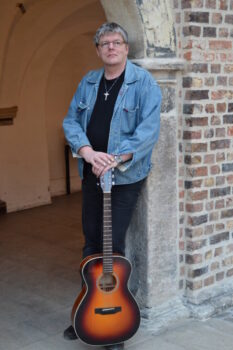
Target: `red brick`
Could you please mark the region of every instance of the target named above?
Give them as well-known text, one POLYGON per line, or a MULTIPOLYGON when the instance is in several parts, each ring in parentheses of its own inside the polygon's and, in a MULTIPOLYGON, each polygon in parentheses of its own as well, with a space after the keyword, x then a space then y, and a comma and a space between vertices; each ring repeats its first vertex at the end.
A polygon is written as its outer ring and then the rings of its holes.
POLYGON ((211 164, 215 163, 215 155, 213 154, 208 154, 204 156, 204 163, 207 164, 211 164))
POLYGON ((227 10, 228 8, 228 0, 220 0, 219 7, 220 10, 227 10))
POLYGON ((215 111, 215 109, 214 104, 206 104, 205 109, 206 113, 214 113, 215 111))
POLYGON ((186 139, 184 140, 189 139, 187 140, 192 139, 200 139, 202 137, 201 130, 197 131, 184 131, 183 134, 183 139, 186 139))
POLYGON ((231 147, 230 146, 230 140, 226 139, 222 139, 224 140, 211 141, 210 146, 211 150, 219 149, 223 149, 231 147))
POLYGON ((191 152, 206 152, 207 150, 207 144, 205 143, 192 143, 191 148, 191 152))
POLYGON ((217 103, 217 112, 225 112, 226 110, 226 103, 225 102, 223 103, 217 103))
POLYGON ((224 66, 224 72, 227 73, 233 73, 233 64, 228 64, 224 66))
POLYGON ((212 223, 211 225, 207 225, 205 228, 205 235, 209 235, 213 233, 214 231, 214 226, 212 223))
POLYGON ((210 169, 211 175, 215 175, 220 173, 220 167, 218 165, 214 165, 213 167, 212 165, 210 169))
POLYGON ((182 212, 184 211, 184 204, 185 203, 181 202, 179 204, 179 211, 182 212))
POLYGON ((219 64, 211 64, 211 73, 220 73, 221 69, 221 65, 219 64))
POLYGON ((208 99, 209 97, 209 90, 187 90, 185 93, 185 99, 188 100, 199 100, 208 99))
POLYGON ((206 77, 205 80, 205 85, 209 87, 214 86, 214 78, 212 77, 206 77))
POLYGON ((218 270, 220 266, 219 262, 213 262, 211 265, 211 271, 218 270))
POLYGON ((196 241, 188 240, 187 239, 186 246, 187 251, 194 252, 192 251, 198 250, 205 246, 206 246, 207 242, 206 238, 201 240, 196 241))
POLYGON ((201 33, 201 28, 200 26, 190 25, 191 26, 187 26, 183 27, 183 35, 186 36, 194 36, 199 37, 201 33))
POLYGON ((231 127, 228 127, 227 132, 228 136, 233 136, 233 126, 229 126, 231 127))
POLYGON ((189 198, 194 201, 198 201, 200 200, 207 199, 208 197, 208 191, 206 190, 202 190, 204 191, 198 191, 194 192, 192 191, 188 191, 188 198, 189 198))
POLYGON ((215 9, 216 7, 216 0, 206 0, 205 5, 206 5, 206 9, 207 8, 215 9))
POLYGON ((217 91, 212 91, 211 94, 211 99, 215 100, 222 99, 226 97, 228 93, 227 90, 219 90, 217 91))
POLYGON ((184 192, 185 194, 184 190, 179 192, 179 197, 180 199, 184 198, 184 192))
POLYGON ((221 247, 219 247, 215 249, 214 257, 215 256, 216 257, 217 256, 221 256, 223 253, 223 248, 221 247))
POLYGON ((211 212, 209 216, 209 221, 215 221, 219 220, 219 212, 217 211, 215 212, 211 212))
POLYGON ((185 231, 185 236, 189 238, 194 238, 199 237, 203 235, 203 227, 199 227, 193 228, 193 227, 191 228, 186 228, 185 231))
POLYGON ((211 202, 207 202, 205 206, 205 209, 208 211, 210 211, 214 209, 214 203, 212 200, 211 202))
POLYGON ((203 37, 216 37, 216 27, 204 27, 203 30, 203 37))
POLYGON ((228 28, 219 28, 219 37, 221 38, 225 38, 229 36, 229 33, 228 28))
POLYGON ((203 203, 197 203, 193 204, 187 203, 185 209, 186 207, 186 211, 189 212, 199 212, 203 210, 203 203))
POLYGON ((202 160, 201 156, 195 156, 191 157, 191 155, 185 155, 184 162, 186 164, 191 165, 196 164, 200 164, 202 160))
POLYGON ((218 223, 215 225, 215 229, 218 231, 222 231, 225 230, 225 225, 222 223, 218 223))
POLYGON ((225 136, 226 132, 225 128, 216 128, 216 137, 225 137, 226 135, 225 136))
POLYGON ((232 49, 232 43, 231 41, 217 40, 210 40, 209 43, 209 48, 213 50, 221 50, 232 49))
POLYGON ((211 117, 211 125, 220 125, 221 124, 221 120, 220 117, 214 115, 214 116, 211 117))
POLYGON ((195 255, 186 254, 185 259, 186 263, 189 264, 194 264, 201 263, 202 261, 202 255, 200 254, 193 254, 195 255))
POLYGON ((192 59, 192 52, 190 51, 188 52, 187 52, 183 54, 183 58, 188 61, 191 61, 192 59))
POLYGON ((233 175, 229 175, 228 174, 227 179, 228 184, 233 184, 233 175))
POLYGON ((212 16, 212 24, 218 24, 222 23, 222 14, 220 13, 213 13, 212 16))
POLYGON ((188 176, 195 177, 207 176, 208 174, 208 168, 205 166, 201 167, 193 168, 187 168, 187 170, 186 171, 188 176))
POLYGON ((228 254, 232 252, 233 252, 233 244, 229 244, 226 248, 227 248, 227 252, 226 250, 227 254, 228 254))
POLYGON ((219 199, 221 200, 217 200, 215 204, 215 209, 221 209, 225 207, 225 200, 223 199, 219 199))
POLYGON ((220 85, 225 87, 227 84, 227 76, 217 76, 217 85, 219 86, 220 85))
POLYGON ((233 198, 232 197, 228 197, 227 199, 226 197, 226 207, 228 208, 232 208, 233 204, 233 198))
POLYGON ((185 121, 187 126, 191 127, 196 126, 207 126, 208 124, 208 117, 189 117, 191 118, 186 118, 185 121))
POLYGON ((220 272, 216 274, 216 281, 222 281, 220 280, 224 279, 224 272, 220 272))
POLYGON ((233 14, 227 14, 225 17, 225 23, 231 24, 232 26, 233 22, 233 14))
POLYGON ((192 8, 193 6, 193 8, 197 7, 198 8, 202 8, 203 6, 203 0, 182 0, 181 4, 181 8, 183 9, 188 8, 192 8))
POLYGON ((201 280, 199 281, 190 281, 186 280, 186 288, 192 290, 197 290, 202 288, 203 284, 201 280))
POLYGON ((212 138, 214 135, 214 129, 207 129, 206 131, 205 129, 204 136, 206 138, 212 138))
POLYGON ((223 152, 218 152, 216 155, 216 160, 217 162, 221 162, 225 160, 225 153, 223 152))
POLYGON ((216 186, 224 185, 225 183, 225 176, 217 176, 216 179, 216 186))
POLYGON ((208 286, 213 284, 214 282, 214 276, 211 276, 207 278, 204 280, 204 286, 208 286))

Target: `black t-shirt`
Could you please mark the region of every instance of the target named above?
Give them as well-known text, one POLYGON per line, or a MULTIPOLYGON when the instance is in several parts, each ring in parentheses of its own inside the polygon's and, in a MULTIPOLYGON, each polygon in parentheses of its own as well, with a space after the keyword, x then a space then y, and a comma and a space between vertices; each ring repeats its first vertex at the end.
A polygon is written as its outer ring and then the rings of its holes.
MULTIPOLYGON (((111 121, 115 104, 119 91, 124 80, 125 70, 123 73, 117 78, 110 80, 105 79, 104 76, 101 79, 97 97, 96 101, 87 129, 87 136, 94 151, 107 152, 109 134, 111 121), (109 94, 106 96, 106 92, 109 94)), ((91 176, 96 179, 95 175, 92 172, 92 165, 84 162, 84 178, 91 176)))

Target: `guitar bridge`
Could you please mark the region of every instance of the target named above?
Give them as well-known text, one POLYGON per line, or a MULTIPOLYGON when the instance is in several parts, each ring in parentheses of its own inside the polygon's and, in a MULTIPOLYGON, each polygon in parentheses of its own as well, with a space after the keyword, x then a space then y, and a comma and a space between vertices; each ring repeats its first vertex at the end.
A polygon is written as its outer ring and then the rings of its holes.
POLYGON ((122 308, 119 306, 117 307, 101 308, 96 308, 95 310, 95 314, 106 315, 114 314, 120 312, 121 312, 122 308))

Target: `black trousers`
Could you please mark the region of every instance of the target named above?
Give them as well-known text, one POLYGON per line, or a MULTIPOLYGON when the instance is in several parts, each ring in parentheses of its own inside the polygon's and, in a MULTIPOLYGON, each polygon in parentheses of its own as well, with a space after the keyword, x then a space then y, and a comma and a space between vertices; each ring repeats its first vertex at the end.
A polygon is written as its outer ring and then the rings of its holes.
MULTIPOLYGON (((96 180, 95 182, 84 179, 82 182, 82 219, 83 231, 85 239, 85 242, 83 250, 83 258, 90 255, 102 252, 103 219, 103 193, 101 187, 97 185, 96 180)), ((112 226, 113 248, 113 253, 119 253, 123 255, 125 254, 125 240, 126 232, 130 222, 140 191, 145 180, 140 181, 132 184, 122 185, 117 185, 112 187, 111 197, 112 209, 112 226)))

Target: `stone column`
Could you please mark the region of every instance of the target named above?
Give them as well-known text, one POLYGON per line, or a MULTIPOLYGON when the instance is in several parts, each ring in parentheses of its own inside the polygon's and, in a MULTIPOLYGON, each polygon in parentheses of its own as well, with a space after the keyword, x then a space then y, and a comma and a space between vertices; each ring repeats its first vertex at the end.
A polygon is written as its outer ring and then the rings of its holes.
POLYGON ((183 61, 176 59, 158 59, 139 59, 134 62, 150 71, 157 81, 161 88, 163 96, 163 100, 161 112, 161 130, 159 140, 154 150, 152 158, 153 167, 140 197, 127 237, 127 249, 128 255, 133 265, 133 272, 131 280, 131 287, 136 296, 141 308, 143 316, 152 321, 155 327, 154 317, 157 317, 157 325, 165 322, 186 312, 181 301, 181 297, 178 284, 179 278, 178 247, 178 200, 177 196, 178 180, 177 173, 178 169, 177 152, 178 145, 177 138, 177 94, 180 77, 180 73, 183 68, 183 61))

